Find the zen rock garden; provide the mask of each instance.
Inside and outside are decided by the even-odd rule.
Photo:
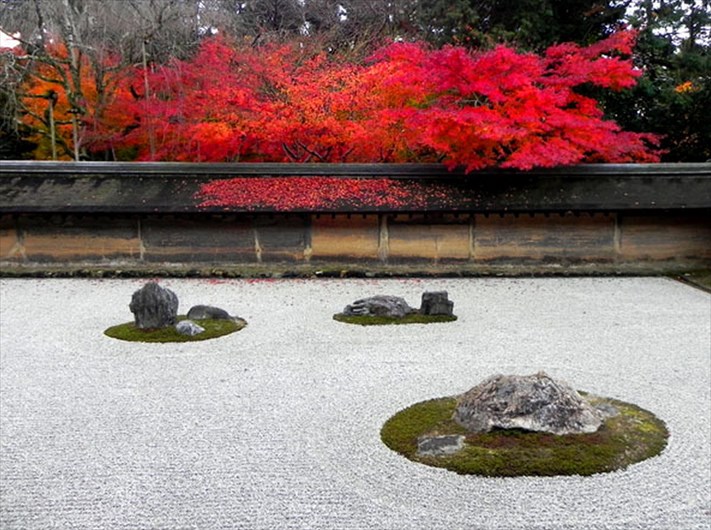
[[[221,336],[240,330],[246,325],[246,321],[238,317],[231,316],[226,310],[208,305],[196,305],[190,308],[186,316],[178,316],[179,299],[174,292],[154,282],[150,282],[133,293],[129,306],[130,311],[134,314],[134,321],[110,328],[104,333],[111,337],[124,340],[144,342],[183,342],[193,340],[204,340]]]
[[[334,319],[343,322],[362,325],[375,325],[421,323],[448,322],[458,319],[453,313],[453,302],[449,300],[447,291],[423,292],[419,309],[411,307],[403,298],[389,295],[381,295],[360,299],[345,307],[342,313],[334,315]]]
[[[459,396],[440,398],[418,403],[397,413],[385,423],[381,432],[382,441],[390,448],[419,463],[449,469],[458,473],[488,476],[526,476],[587,475],[618,470],[658,454],[666,447],[668,432],[664,423],[649,412],[629,403],[580,393],[566,383],[541,372],[526,376],[500,374],[488,378]]]
[[[461,395],[433,399],[415,404],[395,414],[382,426],[381,439],[388,447],[415,462],[467,474],[487,476],[528,476],[587,475],[618,470],[658,454],[666,447],[668,432],[664,423],[649,412],[629,403],[579,392],[565,382],[552,378],[543,371],[532,375],[496,375],[486,378]],[[208,305],[194,305],[184,316],[178,315],[179,301],[176,294],[153,281],[133,293],[129,306],[135,320],[107,329],[105,335],[124,340],[146,342],[181,342],[218,337],[242,329],[247,323],[223,309]],[[332,318],[342,322],[364,325],[446,322],[454,320],[453,305],[446,291],[426,292],[422,293],[420,308],[413,308],[401,296],[379,295],[355,300]]]

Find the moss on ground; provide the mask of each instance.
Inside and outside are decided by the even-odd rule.
[[[391,449],[416,462],[432,466],[445,468],[458,473],[497,477],[574,475],[589,475],[624,469],[630,465],[657,455],[665,449],[669,434],[664,423],[649,412],[629,403],[590,396],[592,404],[601,401],[616,408],[620,414],[606,420],[597,432],[589,434],[557,435],[519,430],[498,430],[487,433],[470,433],[451,419],[458,401],[453,397],[435,399],[415,404],[397,413],[386,422],[381,431],[381,439]],[[452,434],[465,434],[465,447],[456,454],[443,456],[425,456],[417,454],[417,439],[421,436],[438,436]]]
[[[711,270],[708,269],[704,270],[699,270],[685,273],[675,277],[678,279],[708,292],[711,292]]]
[[[417,313],[410,314],[400,318],[396,317],[376,316],[369,315],[365,316],[355,316],[340,314],[334,314],[333,319],[341,322],[363,326],[384,325],[419,324],[425,324],[447,322],[451,322],[457,320],[457,316],[439,315],[424,315]]]
[[[125,341],[159,343],[202,341],[219,337],[241,330],[246,326],[246,321],[238,318],[233,320],[204,319],[195,322],[206,330],[202,333],[192,336],[179,334],[173,326],[157,329],[138,329],[133,321],[110,327],[103,333],[110,337]],[[178,321],[185,320],[186,316],[178,316]]]

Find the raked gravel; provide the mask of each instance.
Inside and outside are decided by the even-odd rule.
[[[133,319],[128,307],[131,296],[146,280],[0,279],[0,529],[13,529],[399,529],[711,529],[711,295],[669,279],[648,278],[500,279],[344,280],[241,280],[165,279],[160,282],[178,294],[182,312],[197,303],[216,305],[249,321],[246,329],[211,341],[177,344],[131,344],[103,336],[105,328]],[[380,426],[396,411],[421,400],[463,392],[493,373],[529,374],[541,370],[569,382],[576,388],[638,404],[665,420],[672,436],[663,454],[619,472],[583,477],[493,479],[460,475],[410,462],[381,444]],[[448,290],[459,319],[455,323],[364,328],[332,321],[332,315],[359,297],[380,294],[400,295],[417,307],[422,290]]]

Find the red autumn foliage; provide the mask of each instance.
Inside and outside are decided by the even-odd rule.
[[[203,207],[221,207],[227,209],[293,211],[297,210],[334,209],[345,206],[356,208],[401,208],[406,206],[416,209],[425,209],[431,204],[436,203],[441,206],[453,200],[454,190],[443,185],[434,183],[422,184],[417,182],[389,179],[369,179],[322,177],[271,177],[269,178],[239,178],[216,180],[202,186],[199,196]]]
[[[591,86],[620,91],[633,85],[639,75],[630,59],[635,34],[626,30],[586,48],[573,44],[554,45],[541,55],[521,53],[504,46],[479,52],[451,46],[436,50],[419,43],[394,43],[378,51],[365,63],[353,63],[302,43],[255,47],[234,45],[221,38],[206,41],[193,61],[177,61],[149,73],[138,70],[117,104],[117,115],[132,117],[132,125],[117,119],[111,145],[136,149],[142,160],[322,162],[444,162],[448,167],[463,166],[469,171],[490,167],[526,169],[592,162],[658,162],[656,136],[621,131],[617,124],[606,119],[596,100],[582,94],[581,87]],[[243,179],[215,181],[205,186],[200,196],[211,206],[303,208],[367,201],[372,206],[393,206],[403,201],[418,202],[417,194],[432,193],[432,189],[391,181],[287,178],[270,180]],[[149,92],[141,92],[147,80]]]
[[[403,133],[408,136],[407,144],[415,149],[428,149],[443,156],[448,166],[465,165],[468,171],[493,166],[527,169],[590,162],[658,162],[658,154],[649,149],[648,144],[656,144],[655,136],[622,132],[615,123],[604,119],[602,111],[594,99],[581,95],[576,89],[586,84],[617,90],[632,86],[639,74],[628,60],[604,54],[629,53],[633,34],[624,32],[586,49],[569,43],[552,47],[542,56],[518,53],[506,47],[499,47],[489,52],[475,53],[454,46],[434,51],[424,50],[416,44],[405,44],[384,49],[377,58],[391,66],[394,74],[388,78],[387,84],[407,88],[409,101],[415,99],[418,103],[383,109],[381,117],[382,122],[399,121],[404,124]]]
[[[212,161],[444,162],[450,166],[465,165],[468,171],[494,166],[524,169],[590,162],[654,162],[659,157],[650,147],[657,140],[651,135],[622,132],[614,122],[605,119],[597,101],[578,92],[584,84],[617,90],[632,86],[639,75],[628,58],[634,38],[633,32],[621,32],[586,49],[571,43],[553,46],[542,55],[519,53],[505,46],[481,53],[450,46],[437,51],[418,43],[394,43],[377,52],[364,65],[344,62],[324,51],[297,44],[258,48],[231,45],[221,38],[206,41],[193,61],[178,61],[149,74],[149,97],[120,101],[121,112],[135,116],[136,123],[129,134],[117,134],[113,141],[138,148],[140,159]],[[133,93],[144,84],[143,72],[137,72]]]
[[[30,133],[27,139],[37,144],[35,158],[51,158],[50,131],[53,125],[59,159],[72,159],[75,137],[80,146],[86,143],[95,149],[100,143],[109,123],[114,123],[114,117],[103,114],[111,107],[111,101],[120,90],[118,86],[120,77],[117,58],[109,53],[105,55],[101,64],[91,61],[87,55],[79,55],[76,66],[72,67],[70,52],[65,45],[50,42],[43,51],[47,54],[32,62],[20,47],[15,50],[19,61],[27,71],[18,94],[22,110],[21,121]],[[72,113],[75,115],[77,126],[76,138],[73,133]]]

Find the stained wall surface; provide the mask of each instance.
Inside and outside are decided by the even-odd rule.
[[[0,218],[0,264],[5,271],[34,265],[67,268],[119,265],[128,269],[160,264],[198,268],[210,267],[227,268],[248,265],[267,270],[274,265],[290,267],[349,263],[376,269],[391,267],[424,265],[436,271],[437,267],[459,266],[472,271],[498,265],[517,267],[522,271],[573,265],[616,267],[623,271],[631,267],[684,268],[709,265],[711,261],[711,223],[706,212],[695,212],[667,214],[652,213],[450,214],[387,214],[155,215],[5,215]]]

